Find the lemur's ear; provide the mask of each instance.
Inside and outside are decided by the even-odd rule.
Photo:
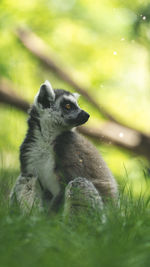
[[[81,95],[77,93],[73,93],[73,94],[76,99],[77,101],[78,99],[80,96]]]
[[[50,83],[46,80],[41,86],[39,91],[35,98],[34,104],[35,102],[36,106],[37,104],[41,104],[43,108],[49,108],[50,106],[50,102],[54,101],[55,99],[55,94],[53,89]]]

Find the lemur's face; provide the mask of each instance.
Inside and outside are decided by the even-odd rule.
[[[85,123],[89,118],[89,114],[80,108],[77,102],[79,95],[75,93],[71,93],[64,90],[58,89],[53,90],[53,89],[49,82],[47,80],[40,88],[40,89],[38,93],[35,98],[34,104],[36,107],[41,119],[46,120],[48,124],[49,123],[53,125],[54,127],[69,128],[75,127]]]

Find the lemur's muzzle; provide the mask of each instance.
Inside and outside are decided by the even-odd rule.
[[[88,113],[83,110],[81,110],[76,120],[77,125],[79,125],[83,124],[88,121],[88,120],[90,116]]]

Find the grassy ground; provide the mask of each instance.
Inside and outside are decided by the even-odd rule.
[[[109,266],[113,267],[122,266],[120,267],[129,266],[135,267],[144,266],[149,266],[150,256],[150,206],[148,197],[140,196],[136,199],[132,197],[132,193],[128,192],[126,196],[121,192],[120,204],[118,208],[113,208],[111,204],[105,209],[106,219],[106,223],[101,223],[95,218],[90,217],[82,219],[81,223],[69,225],[63,222],[61,215],[51,218],[41,215],[35,215],[25,216],[18,214],[12,214],[9,209],[8,204],[8,195],[12,184],[17,174],[15,170],[7,171],[1,170],[0,189],[0,251],[0,266],[4,267],[7,266],[16,267],[37,266],[69,266]]]

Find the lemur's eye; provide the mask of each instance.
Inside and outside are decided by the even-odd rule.
[[[66,109],[69,110],[71,109],[71,106],[68,102],[65,106]]]
[[[61,104],[62,107],[65,111],[66,109],[66,112],[70,111],[70,112],[76,109],[77,107],[75,104],[70,101],[66,100],[64,100]]]

